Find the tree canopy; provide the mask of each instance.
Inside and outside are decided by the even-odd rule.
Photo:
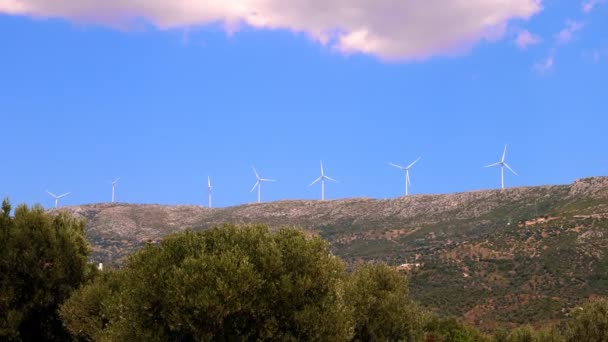
[[[427,316],[409,299],[407,279],[404,275],[397,272],[392,268],[384,264],[362,264],[355,269],[350,278],[347,288],[347,300],[353,309],[355,340],[364,341],[418,341],[422,339],[423,326]]]
[[[229,225],[202,232],[188,232],[168,237],[158,245],[149,245],[133,255],[121,271],[98,278],[96,282],[79,290],[63,307],[62,313],[69,331],[83,339],[137,340],[158,341],[168,340],[185,341],[232,340],[347,340],[352,336],[351,309],[344,299],[344,283],[348,278],[343,262],[330,254],[328,244],[319,238],[310,238],[295,229],[283,229],[273,232],[263,226],[239,227]]]
[[[572,318],[568,321],[566,337],[569,342],[587,341],[591,342],[608,341],[608,299],[604,298],[599,298],[588,302],[582,306],[575,309],[572,314]]]
[[[0,252],[0,340],[53,341],[62,341],[69,338],[58,314],[59,305],[65,301],[74,289],[83,284],[92,270],[87,263],[89,249],[85,236],[84,223],[64,214],[47,213],[41,206],[28,207],[24,205],[17,207],[11,217],[11,206],[8,200],[4,200],[0,214],[0,238],[2,245]]]

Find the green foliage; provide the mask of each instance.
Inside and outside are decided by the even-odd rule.
[[[121,277],[119,273],[111,270],[102,272],[96,277],[96,281],[75,291],[71,297],[60,307],[60,315],[63,322],[73,337],[80,340],[100,340],[103,332],[109,322],[109,311],[105,301],[120,290],[121,283]]]
[[[491,339],[475,328],[454,319],[431,316],[418,308],[411,300],[408,293],[408,278],[385,264],[361,264],[349,275],[340,259],[331,255],[327,243],[318,238],[311,238],[296,230],[284,229],[274,232],[261,225],[241,227],[227,225],[223,227],[196,233],[191,231],[170,236],[158,245],[149,245],[130,257],[123,270],[105,273],[90,284],[81,288],[62,306],[61,316],[70,333],[79,340],[112,341],[120,340],[139,341],[280,340],[315,340],[475,342],[531,342],[608,341],[608,299],[596,300],[574,311],[562,336],[560,330],[548,327],[538,331],[526,325],[510,331],[498,330]],[[427,284],[433,284],[432,291],[451,291],[461,305],[469,305],[469,297],[484,295],[467,289],[462,281],[446,285],[447,278],[437,276],[449,273],[450,269],[440,264],[428,264],[419,276],[428,277]],[[527,305],[506,313],[516,319],[536,318],[545,311],[557,311],[564,303],[547,298],[529,300]],[[528,257],[513,260],[492,262],[486,260],[466,263],[469,268],[477,266],[487,267],[488,272],[512,271],[512,262],[523,275],[527,273]],[[531,283],[533,278],[516,274],[508,284],[497,283],[496,292],[503,291],[505,286],[533,284],[542,288],[542,282]]]
[[[563,342],[566,340],[565,339],[558,329],[550,327],[546,327],[536,332],[536,337],[538,342]]]
[[[408,294],[406,277],[390,267],[383,264],[375,265],[359,265],[352,275],[347,290],[347,298],[354,311],[355,333],[354,340],[367,341],[419,341],[422,336],[422,329],[425,317],[417,307],[409,298]]]
[[[476,329],[452,318],[439,318],[435,317],[426,324],[425,329],[426,336],[424,341],[435,342],[483,342],[490,341],[490,339]]]
[[[591,342],[608,341],[608,299],[604,298],[600,298],[589,302],[581,307],[574,309],[572,316],[567,325],[566,338],[568,342],[573,341],[577,342],[582,341]]]
[[[535,332],[533,328],[529,326],[522,326],[524,327],[516,328],[509,334],[507,342],[536,342],[537,340],[536,339]]]
[[[351,311],[344,299],[344,283],[348,278],[341,260],[330,255],[327,243],[318,238],[308,238],[303,233],[290,229],[282,229],[273,233],[263,226],[239,227],[228,225],[221,228],[197,233],[189,232],[168,237],[158,246],[149,245],[131,257],[123,270],[99,279],[79,291],[61,310],[69,330],[88,340],[162,341],[169,340],[183,341],[234,340],[348,340],[352,333]]]
[[[513,329],[510,333],[504,330],[498,330],[493,337],[493,341],[498,342],[563,342],[565,341],[558,329],[547,327],[540,330],[536,330],[527,325]]]
[[[30,341],[45,340],[50,341],[67,339],[68,335],[61,322],[57,311],[60,304],[66,300],[72,291],[81,285],[95,270],[87,264],[89,248],[85,238],[84,223],[76,220],[64,214],[48,214],[39,205],[29,208],[24,205],[17,207],[14,213],[14,217],[10,217],[11,207],[6,199],[2,204],[2,211],[0,215],[0,240],[2,244],[0,251],[0,340],[23,340]]]

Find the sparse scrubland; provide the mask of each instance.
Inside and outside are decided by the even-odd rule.
[[[446,311],[438,312],[424,308],[410,294],[409,289],[416,270],[406,274],[379,262],[363,262],[350,265],[332,253],[330,244],[321,238],[294,228],[271,229],[263,225],[225,225],[201,231],[188,230],[170,235],[155,243],[149,243],[128,257],[120,268],[99,272],[86,262],[90,250],[85,239],[84,222],[62,213],[47,213],[39,207],[18,207],[12,217],[10,205],[5,200],[0,217],[0,233],[3,239],[0,254],[0,340],[27,341],[195,341],[258,340],[376,341],[608,341],[608,300],[596,295],[565,313],[563,318],[541,324],[497,327],[491,331],[482,331]],[[535,309],[542,311],[552,307],[550,302],[537,301]],[[444,283],[445,288],[454,288],[454,284]],[[464,296],[479,295],[465,291]]]
[[[350,271],[359,263],[384,263],[394,268],[407,263],[410,297],[425,310],[454,317],[484,331],[494,331],[502,327],[510,329],[527,324],[537,327],[556,324],[568,319],[571,311],[593,296],[608,296],[608,177],[596,177],[578,180],[572,184],[479,191],[444,195],[418,195],[401,198],[378,200],[361,198],[326,201],[283,201],[214,209],[192,206],[172,206],[125,204],[95,204],[63,208],[58,210],[86,220],[87,238],[92,247],[91,260],[108,266],[122,267],[130,255],[150,243],[158,243],[167,235],[187,230],[202,231],[228,223],[240,225],[263,224],[274,230],[287,226],[296,226],[309,236],[317,236],[328,242],[332,253],[342,259]]]

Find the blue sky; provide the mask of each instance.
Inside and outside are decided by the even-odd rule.
[[[321,187],[307,187],[319,175],[319,160],[323,159],[327,173],[341,182],[328,184],[326,195],[329,199],[355,197],[392,198],[403,194],[403,174],[387,163],[407,164],[421,155],[422,159],[412,170],[412,194],[448,193],[499,187],[499,169],[481,168],[500,159],[503,146],[508,143],[507,161],[520,175],[506,175],[507,187],[567,183],[582,177],[608,174],[607,140],[608,2],[518,0],[522,8],[486,8],[498,20],[490,25],[445,37],[446,32],[469,22],[476,9],[466,9],[462,22],[433,17],[434,9],[419,5],[428,23],[403,25],[399,19],[377,20],[391,11],[367,9],[356,20],[342,16],[340,8],[323,23],[307,23],[308,11],[323,11],[317,8],[293,9],[261,8],[264,19],[243,17],[215,8],[199,18],[176,14],[166,18],[147,8],[130,8],[126,16],[119,4],[100,14],[93,1],[74,13],[66,1],[48,1],[49,7],[38,8],[35,1],[0,0],[0,130],[4,148],[0,176],[0,196],[9,196],[12,202],[52,206],[53,201],[44,191],[73,193],[61,201],[62,206],[109,201],[111,194],[110,180],[118,176],[117,201],[135,203],[206,204],[206,176],[211,175],[216,207],[255,202],[256,194],[248,192],[256,181],[251,168],[254,164],[262,176],[279,180],[262,186],[263,201],[319,198]],[[353,32],[369,32],[361,42]],[[491,16],[481,11],[480,20]]]

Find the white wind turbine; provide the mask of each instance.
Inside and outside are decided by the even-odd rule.
[[[208,207],[211,208],[212,206],[212,187],[209,175],[208,177],[208,187],[207,185],[208,193]]]
[[[114,179],[116,180],[111,181],[112,189],[112,194],[111,203],[114,203],[115,201],[115,190],[117,182],[121,179],[119,178]]]
[[[486,167],[500,166],[501,168],[501,189],[505,189],[504,182],[504,169],[505,167],[514,174],[518,175],[505,161],[507,146],[506,144],[505,146],[501,161],[485,166]]]
[[[409,172],[410,168],[416,164],[421,158],[422,157],[420,157],[406,167],[405,167],[391,163],[388,164],[392,166],[400,169],[404,171],[405,175],[405,196],[408,196],[409,186],[411,184],[410,179]]]
[[[62,194],[63,195],[56,195],[53,193],[47,190],[46,192],[55,199],[54,208],[56,208],[58,207],[58,203],[59,199],[60,199],[70,194],[70,192]]]
[[[321,170],[321,174],[319,178],[312,182],[309,186],[311,186],[315,184],[320,181],[321,181],[321,200],[324,201],[325,199],[325,194],[324,196],[325,190],[325,179],[331,180],[332,181],[337,182],[336,180],[324,174],[323,164],[321,160],[320,164]]]
[[[253,170],[255,174],[256,178],[256,182],[250,192],[253,192],[256,188],[257,186],[258,192],[258,203],[262,202],[261,201],[261,183],[264,182],[274,182],[277,180],[267,179],[261,178],[254,167],[253,166]]]

